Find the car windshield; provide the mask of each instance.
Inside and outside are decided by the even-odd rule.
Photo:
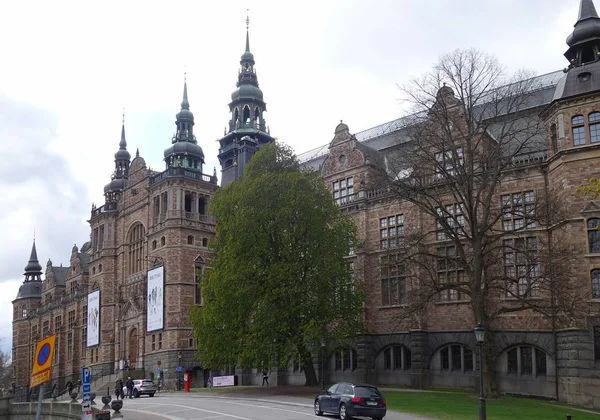
[[[381,397],[381,395],[377,388],[373,387],[369,387],[357,386],[354,388],[355,394],[355,396],[360,397],[366,398],[371,397]]]

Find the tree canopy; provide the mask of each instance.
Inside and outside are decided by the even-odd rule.
[[[209,210],[218,220],[211,270],[205,270],[202,279],[203,306],[192,308],[191,319],[198,342],[198,356],[205,366],[216,367],[239,364],[243,367],[265,369],[274,366],[286,366],[292,359],[304,367],[307,385],[317,383],[312,361],[320,349],[321,338],[338,341],[361,332],[362,290],[354,282],[347,257],[356,240],[355,226],[350,218],[341,214],[317,173],[302,171],[292,150],[280,144],[274,143],[263,146],[246,167],[244,177],[219,190],[212,199]]]

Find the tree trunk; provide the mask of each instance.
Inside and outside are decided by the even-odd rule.
[[[314,367],[312,354],[308,351],[305,346],[301,344],[297,346],[300,354],[305,374],[305,386],[317,386],[319,382],[318,381]]]

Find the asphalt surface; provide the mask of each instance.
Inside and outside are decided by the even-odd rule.
[[[203,420],[213,419],[232,420],[305,420],[316,417],[313,410],[314,392],[310,389],[303,388],[293,389],[289,387],[273,387],[269,389],[257,387],[230,392],[222,390],[211,392],[171,393],[157,393],[154,398],[145,396],[135,399],[125,399],[122,411],[124,420],[157,420],[161,419],[176,420]],[[428,420],[423,417],[396,412],[388,411],[385,420]],[[338,417],[325,415],[321,419],[337,418]],[[100,408],[101,404],[95,407]]]

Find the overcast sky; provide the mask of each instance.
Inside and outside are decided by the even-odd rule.
[[[565,68],[566,40],[577,18],[579,0],[381,0],[229,1],[223,2],[177,1],[163,2],[133,1],[73,2],[57,1],[3,1],[0,7],[0,37],[2,44],[0,71],[0,229],[4,238],[0,261],[0,348],[7,350],[11,347],[12,300],[21,284],[35,229],[38,254],[43,268],[50,258],[54,265],[69,265],[70,250],[75,243],[80,246],[89,239],[88,220],[92,203],[103,204],[103,186],[109,182],[120,137],[122,110],[124,106],[128,148],[134,156],[137,148],[151,168],[163,170],[163,150],[169,146],[181,100],[184,71],[187,75],[190,105],[195,117],[195,134],[206,156],[205,173],[220,172],[217,141],[230,117],[227,106],[237,78],[240,57],[244,50],[246,9],[250,9],[250,44],[268,111],[266,117],[272,135],[301,153],[329,142],[341,118],[354,133],[402,116],[398,86],[429,70],[439,56],[459,48],[477,48],[496,56],[511,73],[523,68],[542,74]]]

